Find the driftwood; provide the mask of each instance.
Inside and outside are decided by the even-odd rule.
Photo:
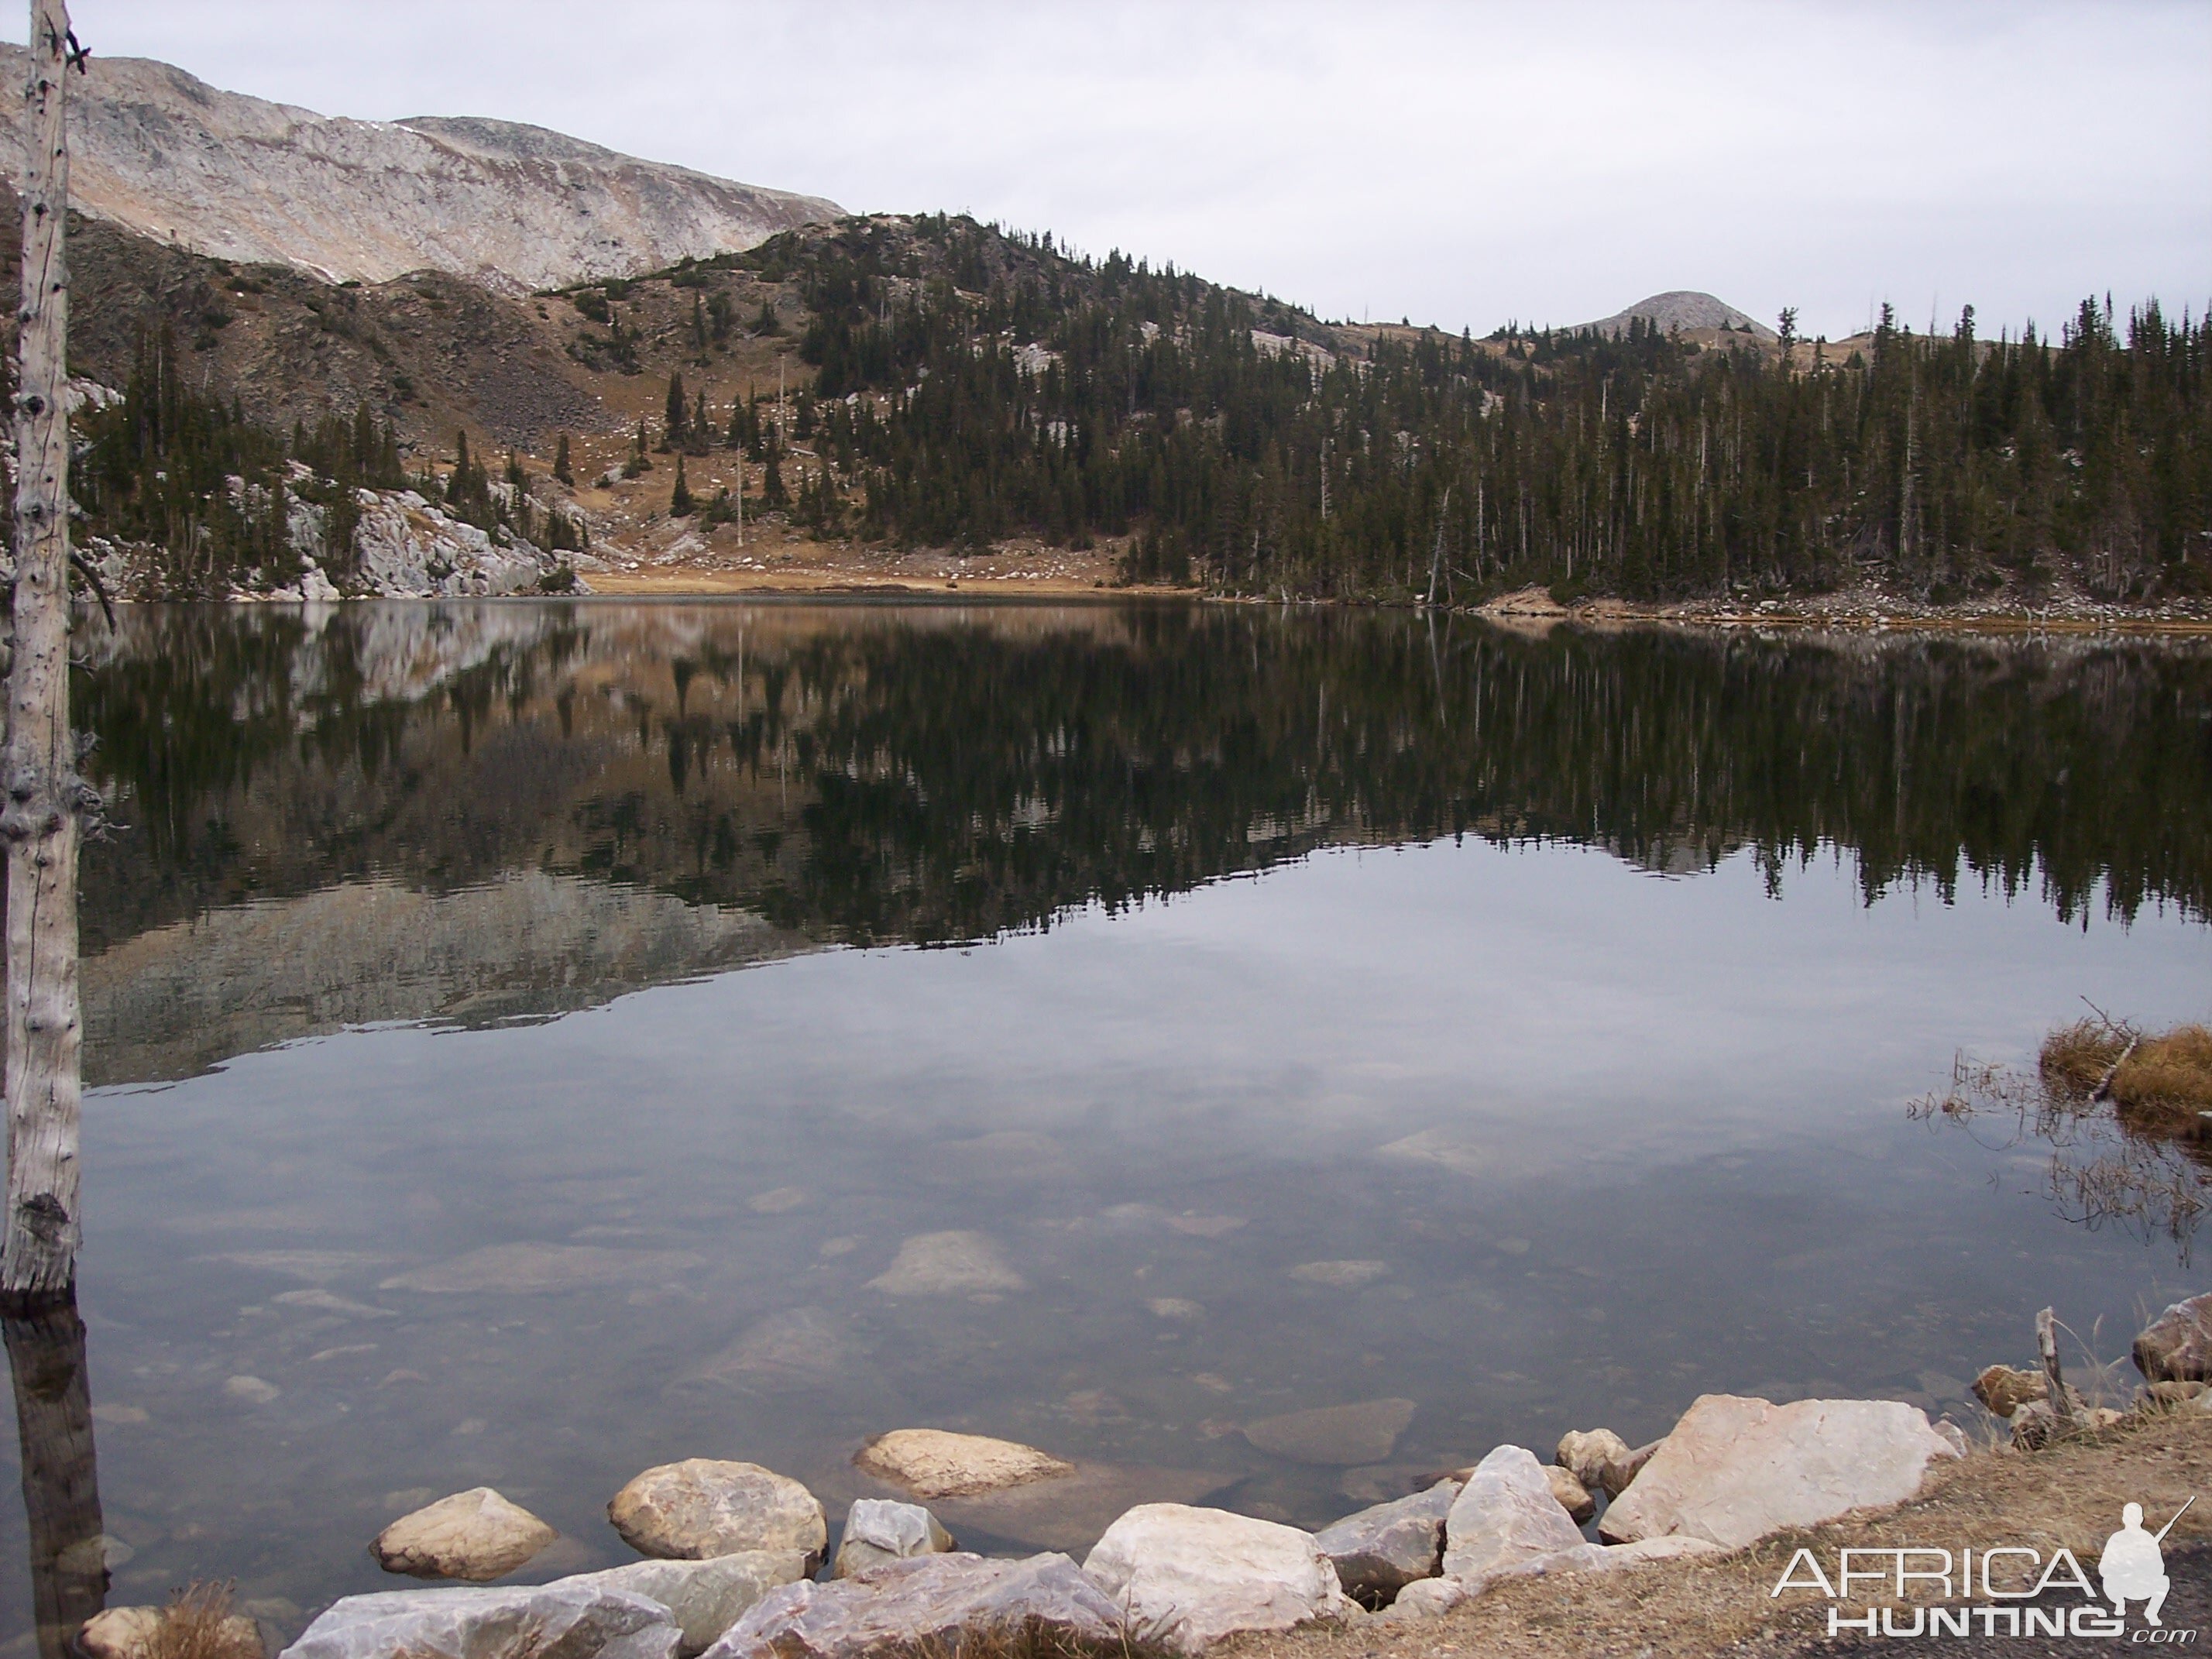
[[[85,1332],[72,1297],[45,1300],[33,1310],[0,1319],[10,1369],[19,1437],[37,1641],[41,1659],[63,1659],[85,1621],[102,1610],[107,1582],[86,1364]]]
[[[2054,1310],[2045,1307],[2036,1317],[2037,1343],[2046,1383],[2048,1402],[2063,1430],[2071,1430],[2075,1425],[2075,1414],[2063,1380],[2056,1340]]]
[[[2118,1073],[2135,1052],[2141,1040],[2139,1034],[2131,1034],[2118,1058],[2105,1071],[2087,1098],[2094,1103],[2105,1101]]]

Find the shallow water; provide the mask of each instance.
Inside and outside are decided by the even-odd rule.
[[[623,1559],[603,1504],[640,1468],[687,1455],[752,1458],[808,1481],[833,1510],[868,1488],[848,1462],[866,1435],[917,1424],[1008,1436],[1097,1467],[1053,1509],[982,1505],[951,1517],[965,1541],[1079,1548],[1127,1502],[1176,1496],[1314,1525],[1509,1439],[1547,1449],[1571,1426],[1653,1436],[1701,1391],[1891,1395],[1975,1423],[1964,1382],[1993,1358],[2021,1359],[2046,1303],[2109,1359],[2148,1310],[2203,1284],[2184,1242],[2141,1218],[2084,1216],[2035,1140],[1907,1121],[1959,1054],[2016,1061],[2087,999],[2148,1024],[2204,1015],[2212,999],[2212,656],[2192,646],[1512,633],[1401,617],[1170,609],[585,604],[134,611],[82,684],[120,834],[88,855],[85,1321],[114,1602],[221,1577],[289,1631],[333,1595],[386,1584],[362,1547],[404,1508],[489,1483],[568,1534],[530,1577]],[[23,1510],[0,1503],[0,1644],[30,1641]],[[1311,1444],[1243,1426],[1305,1407],[1400,1400]]]

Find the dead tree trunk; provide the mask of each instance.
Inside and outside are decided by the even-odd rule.
[[[8,1190],[0,1260],[0,1296],[13,1300],[56,1296],[71,1288],[79,1238],[80,1021],[76,890],[80,817],[93,797],[76,774],[77,750],[69,716],[65,226],[68,185],[64,83],[70,36],[65,0],[32,0],[27,70],[18,374],[14,425],[18,465],[15,521],[15,578],[0,838],[7,853],[4,1095],[8,1109]]]

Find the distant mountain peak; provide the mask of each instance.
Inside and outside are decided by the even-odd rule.
[[[1632,319],[1639,319],[1664,332],[1677,329],[1686,331],[1728,329],[1741,331],[1747,325],[1754,337],[1769,342],[1778,337],[1772,329],[1709,293],[1692,290],[1674,290],[1651,295],[1608,317],[1576,326],[1575,332],[1587,328],[1605,334],[1625,334]]]
[[[483,118],[427,116],[402,122],[357,121],[220,90],[173,66],[149,59],[96,57],[71,91],[72,208],[193,252],[237,262],[290,264],[332,281],[380,282],[422,268],[447,271],[512,294],[664,268],[682,259],[744,250],[788,228],[843,216],[836,204],[635,158],[546,129]],[[0,165],[15,183],[21,154],[21,101],[0,100]],[[0,43],[0,75],[21,80],[25,49]]]

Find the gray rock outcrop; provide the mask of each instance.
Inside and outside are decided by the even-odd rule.
[[[556,1581],[555,1588],[576,1587],[641,1596],[666,1608],[681,1629],[678,1659],[688,1659],[712,1644],[764,1596],[778,1587],[805,1579],[810,1568],[807,1556],[797,1551],[747,1551],[697,1560],[648,1560]]]
[[[2133,1340],[2132,1356],[2139,1370],[2148,1382],[2212,1382],[2212,1291],[2171,1305]]]
[[[332,281],[382,282],[424,267],[449,271],[517,295],[605,276],[628,276],[754,245],[785,229],[842,216],[836,204],[634,158],[541,128],[468,117],[377,122],[337,118],[216,89],[175,67],[153,60],[94,56],[71,96],[71,207],[216,258],[295,265]],[[9,140],[0,145],[10,176],[19,179],[22,120],[18,101],[4,110]],[[0,54],[11,83],[23,77],[24,49],[9,45]]]
[[[489,1487],[478,1487],[448,1496],[392,1522],[371,1543],[371,1554],[386,1571],[411,1576],[481,1583],[501,1577],[524,1565],[557,1538],[556,1529]]]
[[[1784,1528],[1816,1525],[1856,1509],[1894,1505],[1917,1492],[1931,1462],[1959,1456],[1959,1449],[1916,1407],[1897,1401],[1807,1400],[1783,1406],[1746,1397],[1711,1395],[1698,1399],[1599,1524],[1601,1537],[1620,1544],[1672,1534],[1701,1537],[1731,1550]]]
[[[609,1520],[624,1540],[642,1554],[662,1559],[696,1559],[753,1551],[794,1551],[818,1563],[828,1536],[822,1505],[803,1485],[750,1462],[693,1459],[647,1469],[626,1484],[609,1504]]]
[[[1370,1607],[1388,1604],[1407,1584],[1434,1577],[1440,1571],[1446,1520],[1461,1484],[1446,1479],[1419,1492],[1362,1510],[1335,1522],[1315,1535],[1316,1544],[1334,1564],[1346,1595]]]
[[[926,1554],[950,1553],[956,1547],[956,1541],[926,1507],[885,1499],[864,1498],[854,1501],[847,1515],[831,1576],[842,1579],[892,1561]]]
[[[1585,1540],[1553,1493],[1543,1465],[1525,1448],[1508,1445],[1496,1448],[1474,1467],[1448,1513],[1443,1570],[1447,1577],[1472,1581],[1559,1551],[1580,1547]]]
[[[1344,1615],[1352,1607],[1341,1589],[1334,1565],[1310,1534],[1278,1523],[1222,1510],[1155,1503],[1133,1508],[1109,1528],[1085,1559],[1085,1571],[1137,1627],[1153,1629],[1169,1644],[1188,1653],[1237,1632],[1283,1630],[1315,1619]]]
[[[404,1654],[410,1659],[674,1659],[682,1633],[665,1607],[646,1598],[567,1581],[545,1586],[389,1592],[343,1598],[314,1620],[280,1659],[387,1659]]]
[[[830,1583],[799,1581],[769,1593],[708,1651],[708,1659],[851,1659],[890,1646],[941,1645],[950,1652],[961,1632],[1030,1626],[1065,1638],[1103,1644],[1118,1638],[1121,1611],[1065,1554],[1044,1553],[1018,1560],[986,1559],[972,1553],[953,1553],[897,1560]]]

